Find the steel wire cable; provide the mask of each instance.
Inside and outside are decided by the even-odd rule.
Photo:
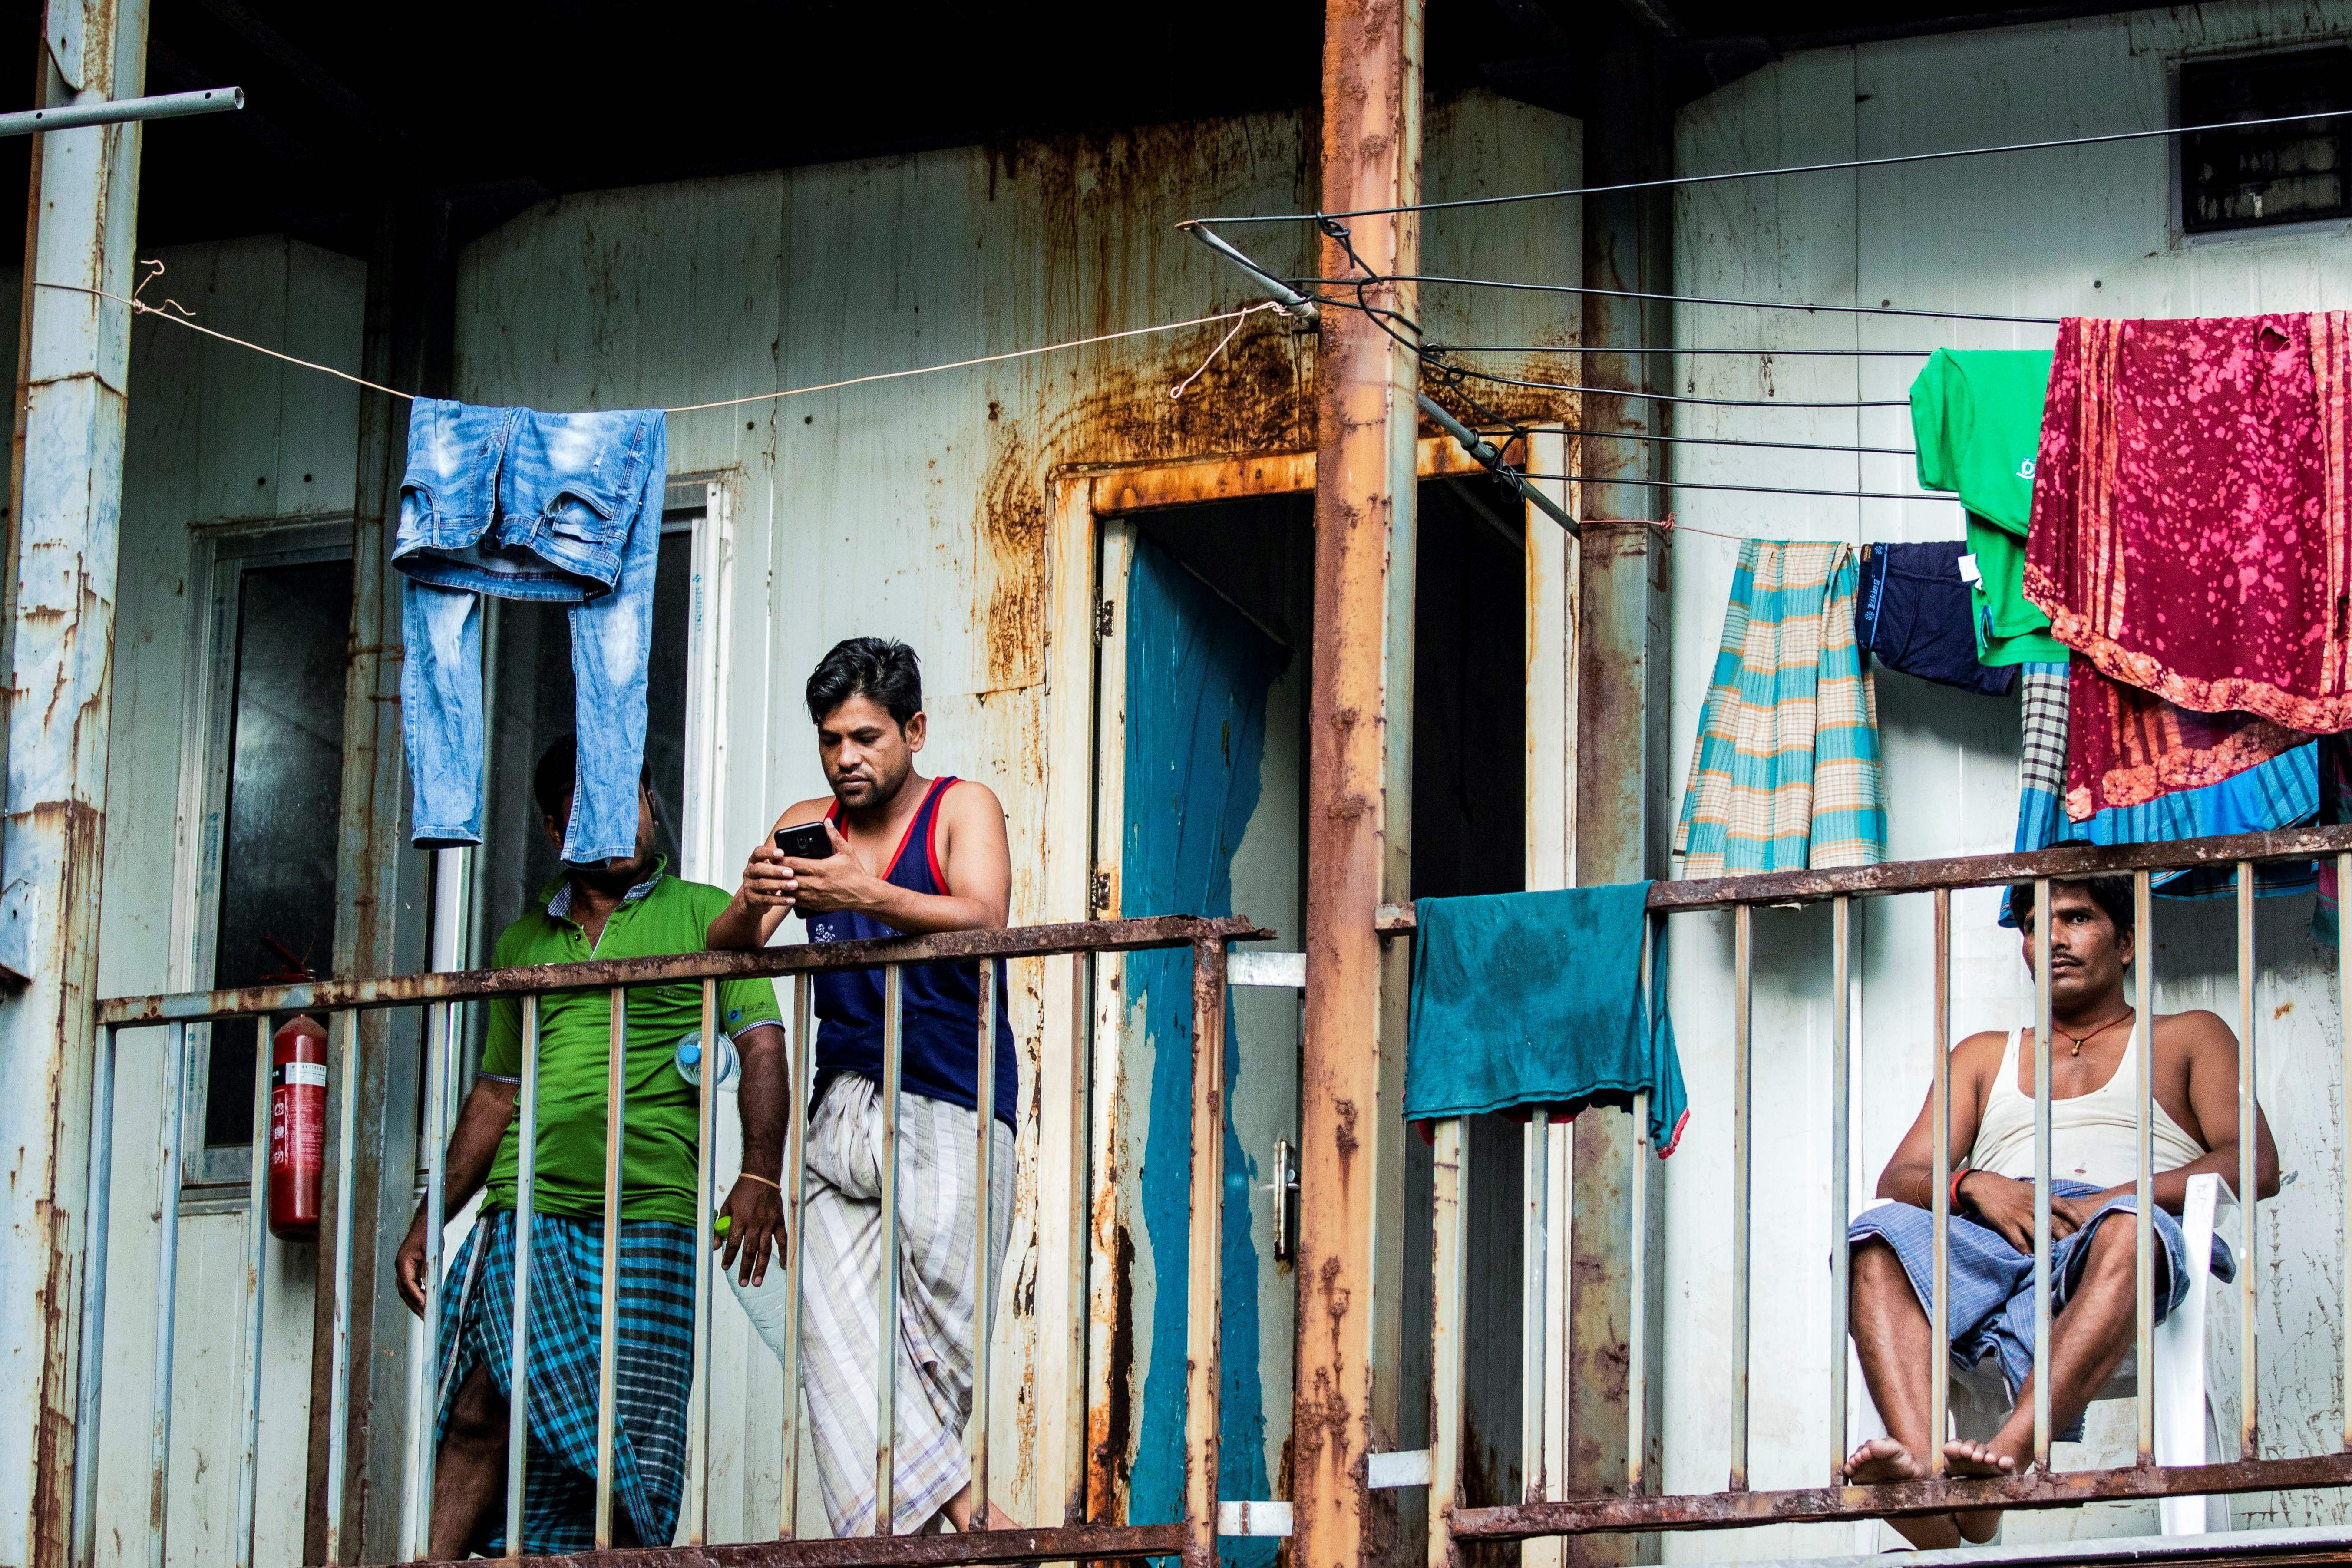
[[[1179,227],[1295,222],[1328,224],[1338,219],[1524,204],[1529,202],[1809,174],[1856,170],[1966,158],[2050,150],[2329,121],[2352,115],[2352,108],[2206,124],[2116,132],[1793,165],[1673,176],[1596,185],[1332,212],[1232,216],[1188,220]]]

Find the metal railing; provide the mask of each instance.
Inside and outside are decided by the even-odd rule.
[[[1627,1463],[1622,1491],[1475,1508],[1461,1502],[1469,1179],[1462,1122],[1434,1126],[1433,1368],[1434,1384],[1429,1557],[1435,1568],[1458,1560],[1459,1543],[1589,1534],[1894,1518],[1969,1510],[2064,1507],[2099,1500],[2166,1498],[2352,1485],[2352,1407],[2347,1407],[2339,1452],[2264,1459],[2258,1449],[2255,1079],[2257,1075],[2253,868],[2268,861],[2333,859],[2340,887],[2352,890],[2352,827],[2326,827],[2106,849],[2077,845],[2046,851],[1653,884],[1643,954],[1644,994],[1658,923],[1674,913],[1733,911],[1731,1374],[1727,1482],[1719,1492],[1660,1496],[1644,1465],[1649,1445],[1642,1302],[1650,1268],[1642,1165],[1650,1158],[1645,1095],[1635,1096],[1629,1344]],[[2051,1079],[2050,908],[2052,881],[2115,875],[2133,878],[2139,941],[2133,984],[2140,1020],[2153,1018],[2152,872],[2231,867],[2236,903],[2239,1158],[2240,1436],[2236,1458],[2196,1466],[2158,1466],[2154,1457],[2152,1049],[2137,1051],[2137,1146],[2135,1322],[2137,1458],[2128,1468],[2051,1471]],[[1934,1295],[1944,1302],[1949,1276],[1951,892],[2028,883],[2034,888],[2033,1469],[1991,1479],[1947,1478],[1941,1445],[1931,1441],[1928,1479],[1864,1486],[1846,1483],[1851,1019],[1847,1004],[1855,898],[1927,893],[1934,900],[1933,1033]],[[1830,1248],[1832,1269],[1826,1481],[1820,1487],[1757,1491],[1748,1488],[1749,1191],[1754,910],[1824,902],[1832,906]],[[1930,1336],[1930,1433],[1946,1432],[1949,1320],[1937,1310]],[[2352,1405],[2352,1165],[2346,1165],[2345,1387]],[[2338,943],[2338,1016],[2352,1013],[2352,943]],[[1402,935],[1414,929],[1410,910],[1383,909],[1381,928]],[[2339,1104],[2338,1148],[2352,1148],[2352,1093]],[[2352,1032],[2340,1029],[2347,1085],[2352,1085]],[[1541,1268],[1528,1292],[1541,1322]]]
[[[1098,1560],[1180,1553],[1191,1568],[1215,1562],[1226,946],[1271,935],[1244,920],[1159,917],[779,948],[115,998],[98,1004],[72,1542],[79,1568],[93,1563],[117,1060],[123,1031],[163,1027],[166,1050],[146,1532],[149,1568],[164,1568],[168,1518],[182,1135],[191,1024],[259,1019],[242,1323],[244,1355],[235,1563],[252,1568],[257,1536],[272,1015],[320,1015],[333,1044],[330,1085],[340,1131],[333,1175],[331,1342],[323,1505],[327,1563],[351,1562],[343,1502],[351,1455],[354,1163],[362,1011],[415,1006],[428,1010],[425,1088],[426,1244],[421,1411],[404,1443],[403,1557],[426,1557],[436,1451],[447,1125],[459,1063],[458,1002],[517,997],[521,1017],[505,1536],[507,1557],[519,1557],[523,1531],[541,997],[599,989],[610,993],[604,1215],[620,1215],[625,1126],[625,995],[634,987],[696,982],[701,988],[697,1249],[682,1537],[689,1547],[705,1544],[710,1471],[710,1366],[718,984],[725,979],[793,977],[783,1262],[790,1325],[785,1350],[779,1540],[760,1546],[759,1562],[835,1565]],[[1193,1007],[1184,1518],[1172,1525],[1111,1526],[1085,1523],[930,1536],[891,1536],[898,1289],[895,1263],[902,969],[908,964],[1111,953],[1189,947]],[[798,1500],[803,1201],[814,1037],[813,976],[823,972],[880,968],[885,975],[881,1187],[883,1247],[877,1381],[877,1536],[852,1541],[801,1541]],[[975,1024],[979,1063],[973,1418],[969,1437],[975,1521],[988,1519],[989,1332],[995,1286],[989,1242],[995,1054],[994,984],[982,984]],[[604,1225],[594,1487],[594,1545],[612,1546],[619,1226]]]

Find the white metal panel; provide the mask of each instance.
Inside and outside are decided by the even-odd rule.
[[[2172,233],[2168,142],[2151,142],[1695,187],[1679,196],[1675,287],[1686,293],[2024,314],[2178,315],[2345,306],[2352,283],[2340,260],[2347,226],[2182,243]],[[2141,128],[2165,123],[2169,65],[2179,54],[2336,37],[2352,26],[2352,6],[2232,4],[1819,51],[1789,58],[1689,107],[1678,124],[1678,167],[1695,173]],[[2263,1424],[2273,1453],[2331,1448],[2336,1379],[2333,1107],[2286,1085],[2332,1084],[2333,984],[2301,931],[2307,900],[2263,906],[2263,1083],[2285,1167],[2305,1174],[2265,1209]],[[1722,1486],[1727,1137],[1728,921],[1705,915],[1675,921],[1675,1004],[1694,1120],[1669,1172],[1666,1476],[1670,1490]],[[1757,1216],[1756,1257],[1819,1258],[1827,1247],[1826,1077],[1829,1023],[1826,914],[1759,916],[1757,1123],[1780,1139],[1784,1176]],[[2015,828],[2015,705],[1881,674],[1878,686],[1894,857],[2006,850]],[[1870,1183],[1918,1107],[1928,1073],[1924,900],[1863,905],[1864,1016],[1856,1037],[1857,1155]],[[1810,1267],[1759,1273],[1752,1458],[1758,1487],[1821,1484],[1826,1271]],[[1897,541],[1958,537],[1960,514],[1951,502],[1845,501],[1684,489],[1671,500],[1679,522],[1733,534]],[[1771,313],[1685,306],[1675,316],[1681,342],[1822,347],[2046,346],[2053,329],[1931,320]],[[1679,790],[1720,628],[1737,544],[1688,531],[1676,540],[1672,768]],[[1683,361],[1682,389],[1727,397],[1904,399],[1917,360],[1707,358]],[[1993,926],[1995,894],[1958,897],[1955,1031],[2010,1026],[2028,1006],[2014,936]],[[1683,479],[1869,489],[1907,489],[1908,458],[1684,447],[1675,460]],[[2233,1004],[2225,913],[2158,900],[2155,957],[2161,1009]],[[1906,409],[1781,411],[1684,407],[1676,433],[1910,447]],[[1670,1562],[1849,1550],[1850,1531],[1780,1528],[1666,1542]],[[2154,1530],[2152,1507],[2012,1515],[2006,1541]],[[2094,1408],[2089,1445],[2060,1448],[2061,1465],[2129,1462],[2129,1413]],[[2345,1506],[2327,1495],[2238,1500],[2241,1521],[2336,1522]]]

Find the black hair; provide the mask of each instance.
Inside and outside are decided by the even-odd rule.
[[[2107,915],[2119,935],[2132,933],[2136,925],[2136,905],[2134,883],[2128,877],[2108,876],[2080,879],[2053,879],[2053,889],[2074,887],[2083,889],[2098,907]],[[2027,882],[2012,886],[2009,890],[2010,904],[2021,929],[2030,929],[2034,916],[2034,884]]]
[[[866,696],[883,707],[902,728],[923,709],[919,659],[911,647],[894,639],[866,637],[848,638],[835,645],[820,662],[806,682],[805,700],[812,721],[822,724],[825,718],[854,697]]]
[[[578,752],[576,735],[567,733],[550,744],[542,753],[532,771],[532,795],[543,816],[568,826],[572,800],[576,784]],[[650,763],[640,765],[640,785],[650,785]]]

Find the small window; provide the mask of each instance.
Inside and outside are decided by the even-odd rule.
[[[2352,216],[2345,174],[2352,119],[2300,121],[2190,134],[2180,139],[2183,233],[2207,233]],[[2179,74],[2179,122],[2187,126],[2256,121],[2352,109],[2352,48],[2339,46],[2227,60],[2186,62]]]

